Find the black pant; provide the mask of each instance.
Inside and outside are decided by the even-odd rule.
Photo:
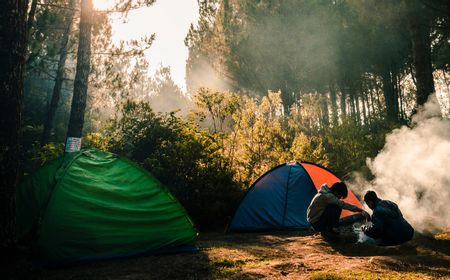
[[[333,204],[327,206],[317,222],[311,224],[315,231],[322,231],[337,227],[339,226],[339,221],[342,210],[339,206]]]

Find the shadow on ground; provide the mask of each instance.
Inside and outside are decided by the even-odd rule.
[[[277,279],[307,279],[316,272],[336,273],[341,276],[350,272],[373,273],[369,275],[392,275],[402,280],[404,275],[409,279],[420,279],[431,276],[431,278],[450,277],[450,240],[436,240],[436,239],[418,235],[412,241],[400,246],[382,247],[366,244],[355,243],[347,241],[329,242],[319,235],[309,231],[283,232],[243,233],[202,232],[197,243],[200,248],[200,252],[115,260],[92,263],[56,269],[45,269],[22,264],[18,266],[13,279],[128,279]]]
[[[432,237],[422,235],[416,233],[412,240],[404,244],[396,246],[379,246],[371,244],[359,243],[349,243],[344,241],[330,242],[330,246],[340,254],[353,257],[370,257],[370,263],[382,269],[404,272],[408,272],[413,271],[426,273],[430,275],[450,276],[450,240],[438,240]]]
[[[66,280],[85,279],[211,279],[213,270],[207,255],[201,252],[195,253],[186,253],[157,256],[151,256],[103,261],[53,268],[45,268],[37,266],[28,261],[22,261],[21,268],[17,269],[10,279],[62,279]]]

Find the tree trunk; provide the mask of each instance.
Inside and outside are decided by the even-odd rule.
[[[403,101],[403,94],[400,81],[401,79],[400,75],[397,79],[397,90],[398,96],[397,94],[398,100],[399,113],[402,120],[406,119]]]
[[[286,115],[290,115],[290,111],[291,107],[294,103],[295,100],[294,95],[294,90],[290,87],[289,86],[289,81],[285,79],[283,87],[281,87],[281,92],[282,90],[281,96],[283,104],[284,114]],[[290,75],[287,72],[286,70],[286,75]]]
[[[341,91],[340,101],[341,113],[341,118],[343,122],[347,117],[347,110],[346,105],[347,107],[346,100],[346,94],[344,90],[342,88]]]
[[[367,93],[365,92],[362,97],[363,104],[363,108],[364,124],[370,124],[371,115],[370,110],[370,106],[368,98]]]
[[[20,170],[20,153],[21,131],[20,127],[21,121],[21,111],[23,96],[24,67],[26,51],[27,29],[26,15],[27,15],[27,0],[3,0],[0,12],[0,129],[0,226],[0,245],[2,249],[15,247],[15,190],[19,182]]]
[[[332,124],[335,128],[338,124],[338,118],[337,105],[336,90],[332,81],[329,85],[330,94],[331,110]]]
[[[356,117],[356,122],[359,124],[361,124],[361,121],[362,117],[361,119],[360,104],[359,96],[357,93],[355,96],[355,101]]]
[[[383,89],[381,84],[380,86],[380,82],[379,84],[378,81],[379,80],[375,81],[375,94],[376,108],[378,108],[378,113],[379,117],[382,117],[383,108],[381,100],[381,96],[384,95]]]
[[[394,107],[396,111],[397,117],[397,119],[399,119],[400,113],[399,100],[398,102],[399,93],[398,78],[398,74],[397,72],[393,70],[392,73],[391,79],[393,90],[393,95]]]
[[[351,91],[349,93],[349,107],[350,113],[349,111],[350,117],[350,118],[356,121],[355,103],[355,100],[354,95],[355,97],[354,91],[352,88]]]
[[[29,13],[28,12],[27,27],[27,41],[29,41],[30,40],[31,30],[33,23],[36,10],[37,6],[37,4],[38,0],[32,0],[32,1]]]
[[[375,103],[374,98],[374,96],[373,92],[377,89],[374,89],[373,83],[374,83],[371,79],[369,82],[369,90],[370,104],[371,105],[369,109],[369,116],[370,114],[370,109],[372,112],[372,118],[375,114],[376,116],[376,111],[374,103]]]
[[[413,13],[408,18],[408,26],[411,37],[413,59],[413,63],[415,70],[415,77],[417,90],[416,97],[416,106],[423,105],[427,100],[429,95],[434,92],[434,83],[432,73],[431,53],[430,30],[429,22],[427,22],[420,15]]]
[[[56,74],[55,82],[51,99],[50,105],[49,105],[45,119],[44,126],[42,141],[42,145],[43,145],[49,142],[50,137],[53,126],[54,119],[61,94],[61,90],[64,78],[64,74],[65,66],[67,55],[67,48],[70,35],[70,32],[74,16],[75,0],[71,0],[69,9],[67,10],[66,25],[61,42],[60,53]]]
[[[81,0],[81,12],[79,34],[79,41],[77,57],[76,75],[75,76],[73,97],[71,107],[71,111],[68,128],[65,152],[75,152],[79,150],[81,146],[82,129],[83,129],[88,87],[88,81],[90,69],[91,41],[92,20],[93,12],[92,0]]]
[[[329,117],[328,100],[326,95],[325,92],[322,96],[320,103],[321,109],[321,118],[322,128],[326,128],[329,127]]]
[[[366,93],[364,83],[365,85],[365,81],[363,78],[360,82],[360,91],[361,95],[362,113],[362,119],[361,124],[367,124],[367,120],[366,103]]]
[[[394,92],[394,90],[391,77],[391,72],[387,70],[386,70],[382,72],[383,88],[383,92],[385,100],[387,119],[393,121],[398,120],[398,107],[395,106],[396,102]]]

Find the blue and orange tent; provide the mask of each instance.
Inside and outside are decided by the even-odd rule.
[[[310,227],[306,215],[307,209],[312,199],[317,193],[321,186],[326,183],[330,186],[334,183],[341,181],[338,177],[329,170],[319,165],[306,162],[296,162],[283,164],[276,167],[267,172],[257,179],[249,189],[239,205],[233,217],[229,226],[229,231],[252,231],[278,229],[305,229]],[[346,220],[356,220],[361,215],[345,210],[341,214],[341,221]],[[361,208],[363,207],[357,197],[349,190],[347,198],[344,201],[355,205]]]

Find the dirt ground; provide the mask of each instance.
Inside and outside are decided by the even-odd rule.
[[[330,241],[310,231],[289,232],[243,233],[227,233],[211,232],[201,233],[198,240],[199,252],[159,256],[154,256],[99,262],[55,269],[44,269],[28,265],[17,271],[13,278],[18,279],[151,279],[403,279],[450,279],[450,231],[434,238],[417,235],[413,240],[401,246],[381,247],[374,245],[356,243],[354,238],[344,233],[339,239]]]

